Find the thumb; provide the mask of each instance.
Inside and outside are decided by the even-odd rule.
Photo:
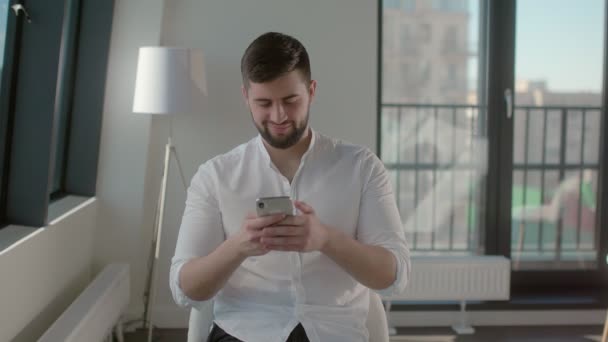
[[[304,202],[300,201],[295,201],[294,204],[298,210],[299,209],[302,212],[306,214],[314,214],[314,209],[309,205]]]

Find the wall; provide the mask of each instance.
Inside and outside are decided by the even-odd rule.
[[[41,228],[14,245],[0,252],[0,272],[3,276],[0,282],[0,302],[2,306],[0,313],[0,341],[28,342],[36,340],[43,333],[83,290],[91,279],[91,264],[93,257],[92,240],[95,228],[96,214],[96,199],[91,199],[72,214],[54,221],[47,227]]]
[[[150,140],[151,116],[142,114],[133,114],[132,109],[138,50],[139,46],[158,45],[160,41],[164,0],[117,0],[115,4],[112,35],[111,39],[99,158],[97,191],[98,205],[97,229],[94,241],[94,270],[99,271],[104,265],[114,262],[126,262],[130,263],[132,292],[129,318],[140,317],[143,311],[142,297],[146,274],[146,266],[154,209],[146,207],[150,202],[145,200],[157,195],[146,193],[152,189],[149,179],[148,163]],[[161,172],[156,167],[154,172]]]

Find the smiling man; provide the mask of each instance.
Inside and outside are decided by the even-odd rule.
[[[369,290],[390,296],[404,290],[410,271],[409,252],[387,173],[381,161],[368,149],[327,137],[309,127],[310,108],[315,97],[317,82],[312,80],[308,53],[299,41],[285,34],[270,32],[255,39],[242,56],[243,97],[260,136],[202,164],[193,178],[189,188],[175,253],[171,264],[170,284],[175,301],[182,306],[195,305],[197,301],[214,300],[214,325],[208,341],[281,342],[285,341],[346,342],[368,341],[368,334],[365,324],[369,306]],[[299,212],[292,216],[279,215],[259,217],[251,213],[258,197],[290,196]]]

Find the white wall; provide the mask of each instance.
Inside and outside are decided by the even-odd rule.
[[[365,0],[313,0],[303,1],[287,0],[223,1],[173,0],[166,2],[162,35],[162,44],[202,48],[206,59],[208,94],[202,112],[175,116],[173,120],[173,135],[188,181],[202,162],[247,140],[256,134],[248,112],[241,98],[240,58],[248,44],[257,36],[268,31],[279,31],[295,36],[306,46],[311,59],[312,75],[318,82],[318,96],[311,110],[311,123],[314,128],[326,134],[368,146],[375,151],[376,131],[377,54],[377,2]],[[185,197],[174,162],[171,170],[159,275],[159,291],[154,313],[159,326],[186,326],[185,314],[177,312],[168,288],[168,274],[170,259],[173,254]],[[154,119],[152,126],[150,153],[160,157],[167,133],[167,121]],[[161,176],[157,172],[155,182]]]
[[[91,278],[91,264],[93,256],[92,242],[96,217],[96,201],[91,199],[73,214],[53,222],[47,227],[39,229],[17,244],[0,252],[0,272],[3,276],[0,282],[0,303],[2,303],[0,313],[0,341],[28,342],[36,340],[62,313],[87,285]]]
[[[147,115],[132,113],[132,108],[138,47],[148,45],[158,45],[160,41],[164,0],[116,0],[115,5],[107,75],[98,171],[97,195],[98,201],[98,228],[95,235],[95,254],[94,263],[96,272],[110,262],[126,262],[130,263],[132,289],[130,311],[132,317],[142,313],[142,296],[145,279],[148,245],[151,235],[153,208],[149,208],[151,202],[146,199],[157,195],[149,184],[148,152],[150,141],[151,118]]]

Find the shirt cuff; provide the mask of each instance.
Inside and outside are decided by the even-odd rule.
[[[406,250],[396,249],[388,247],[385,247],[388,251],[392,253],[396,261],[396,278],[394,282],[388,287],[384,289],[380,290],[373,290],[377,293],[383,298],[386,299],[397,296],[403,293],[409,280],[409,276],[411,268],[411,263],[409,253],[407,249]]]
[[[193,300],[186,295],[181,288],[179,281],[179,276],[182,266],[189,260],[185,259],[181,259],[172,261],[170,272],[170,287],[172,294],[174,300],[177,305],[181,307],[192,307],[199,308],[203,306],[203,305],[209,301],[199,301]]]

